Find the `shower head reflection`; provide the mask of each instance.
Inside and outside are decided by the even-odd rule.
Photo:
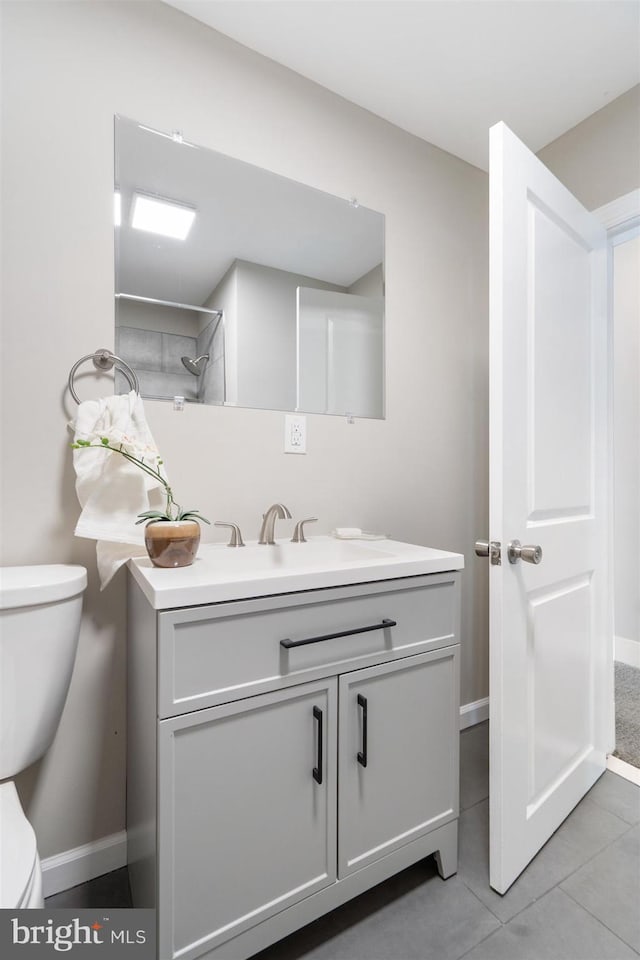
[[[186,356],[181,357],[181,360],[186,369],[193,375],[197,377],[201,376],[210,358],[208,353],[194,359]]]

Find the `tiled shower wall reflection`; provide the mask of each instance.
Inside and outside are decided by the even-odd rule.
[[[182,396],[187,400],[198,401],[198,393],[199,379],[188,373],[181,361],[182,355],[194,358],[200,354],[196,352],[198,338],[119,325],[116,329],[116,354],[124,359],[135,371],[139,379],[141,396],[148,398],[171,398],[175,396]],[[123,375],[119,372],[116,376],[116,392],[125,392],[130,389]]]

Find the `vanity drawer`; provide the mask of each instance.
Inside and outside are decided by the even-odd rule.
[[[163,718],[265,692],[288,685],[367,666],[457,643],[459,638],[459,573],[448,573],[244,601],[236,601],[158,613],[158,715]],[[318,638],[317,642],[295,645],[300,641]],[[395,621],[395,625],[384,625],[382,621]],[[294,645],[284,646],[281,641],[291,641]]]

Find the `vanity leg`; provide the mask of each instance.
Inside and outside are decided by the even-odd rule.
[[[439,849],[434,854],[435,860],[438,871],[442,878],[446,879],[453,875],[457,872],[458,848],[458,821],[455,820],[441,829],[441,840]]]

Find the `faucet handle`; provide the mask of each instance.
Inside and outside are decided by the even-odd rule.
[[[226,546],[233,547],[241,547],[245,546],[239,526],[237,524],[230,522],[222,522],[216,521],[213,526],[231,528],[231,533],[229,542]]]
[[[297,522],[295,527],[293,536],[290,542],[299,543],[307,542],[304,533],[304,526],[306,523],[317,522],[317,517],[303,519]]]

